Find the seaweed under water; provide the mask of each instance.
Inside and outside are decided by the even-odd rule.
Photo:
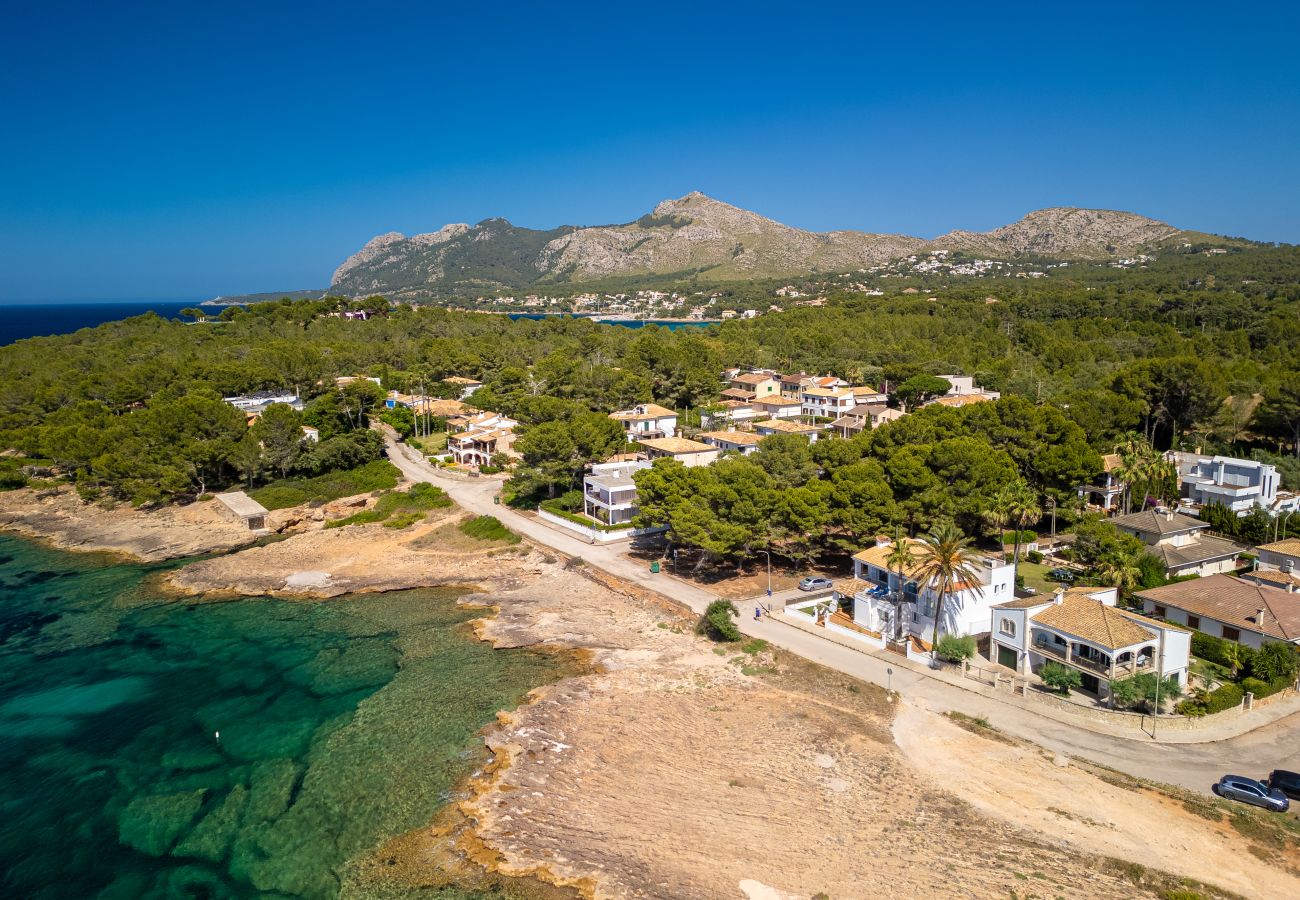
[[[129,565],[0,536],[0,846],[0,893],[14,897],[197,898],[289,897],[314,898],[394,893],[355,878],[357,862],[386,840],[429,824],[486,756],[479,733],[500,711],[517,705],[531,688],[564,675],[572,663],[557,655],[521,650],[498,651],[475,639],[467,621],[480,614],[456,605],[457,589],[416,590],[303,603],[260,598],[218,603],[179,602],[150,587],[161,566]],[[542,886],[489,877],[471,885],[445,884],[416,894],[436,898],[519,897],[551,892]]]

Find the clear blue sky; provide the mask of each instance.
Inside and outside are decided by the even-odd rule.
[[[1300,68],[1294,60],[1300,17],[1293,4],[1103,4],[934,4],[848,5],[838,13],[821,4],[423,3],[76,3],[43,1],[8,5],[0,38],[0,300],[108,297],[189,297],[325,286],[334,267],[372,235],[393,229],[409,233],[499,215],[529,227],[628,221],[660,200],[696,189],[800,227],[937,234],[952,228],[989,229],[1047,205],[1132,209],[1189,228],[1300,243]]]

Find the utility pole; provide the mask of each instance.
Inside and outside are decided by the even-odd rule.
[[[1048,502],[1050,507],[1051,517],[1051,537],[1053,545],[1055,544],[1056,532],[1056,513],[1057,503],[1055,498],[1048,496]]]

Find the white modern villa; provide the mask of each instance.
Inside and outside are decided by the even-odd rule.
[[[1281,479],[1276,466],[1258,461],[1221,456],[1208,457],[1184,453],[1174,453],[1173,458],[1179,472],[1182,505],[1191,512],[1213,503],[1221,504],[1239,516],[1245,516],[1258,506],[1274,514],[1300,508],[1300,497],[1280,491]]]
[[[594,464],[583,480],[584,514],[597,522],[607,525],[619,525],[630,524],[637,511],[637,493],[634,481],[635,473],[651,466],[650,462],[643,460],[635,460]]]
[[[902,579],[888,564],[894,541],[885,537],[878,537],[874,545],[854,555],[854,578],[851,586],[853,605],[853,620],[856,625],[889,637],[899,633],[929,641],[934,625],[938,596],[930,586],[917,583],[917,574],[924,551],[921,541],[908,539],[916,562],[903,570]],[[965,585],[947,597],[941,632],[963,635],[981,634],[988,631],[991,607],[1014,599],[1015,566],[999,558],[981,557],[978,564],[978,583]],[[901,602],[895,602],[894,596],[901,596]]]
[[[1116,588],[1078,587],[1058,590],[1055,594],[1010,600],[993,606],[990,627],[990,656],[993,661],[1020,674],[1037,673],[1049,660],[1080,671],[1081,690],[1104,700],[1109,696],[1108,682],[1141,673],[1158,671],[1186,685],[1190,657],[1191,631],[1115,607],[1118,596]]]

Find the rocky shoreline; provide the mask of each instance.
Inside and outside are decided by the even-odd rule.
[[[375,524],[327,529],[312,515],[289,524],[300,531],[281,541],[191,563],[167,575],[169,588],[197,599],[266,594],[300,600],[446,584],[478,585],[458,602],[493,611],[475,622],[476,635],[503,651],[523,647],[578,653],[585,660],[584,672],[536,689],[484,735],[494,761],[472,777],[438,821],[394,838],[349,864],[342,897],[423,890],[492,876],[548,885],[538,897],[741,898],[756,900],[891,893],[900,897],[948,894],[994,898],[1021,890],[1030,868],[1053,895],[1087,882],[1091,897],[1158,897],[1180,881],[1151,869],[1134,878],[1136,835],[1145,835],[1141,858],[1249,895],[1300,893],[1300,878],[1251,858],[1245,840],[1165,799],[1137,802],[1081,768],[1056,769],[1033,747],[966,732],[927,710],[901,706],[896,697],[761,644],[715,645],[693,634],[693,616],[666,599],[529,544],[475,547],[457,543],[455,508],[400,531]],[[1054,788],[1026,802],[1022,784],[992,779],[968,800],[960,778],[931,776],[939,761],[925,758],[931,733],[972,766],[990,757]],[[893,862],[883,867],[877,850],[887,845]]]
[[[0,530],[7,530],[63,550],[110,553],[131,561],[154,562],[228,551],[253,544],[257,538],[244,525],[225,520],[209,502],[141,511],[124,504],[105,506],[83,502],[70,486],[38,490],[28,489],[0,492]]]

